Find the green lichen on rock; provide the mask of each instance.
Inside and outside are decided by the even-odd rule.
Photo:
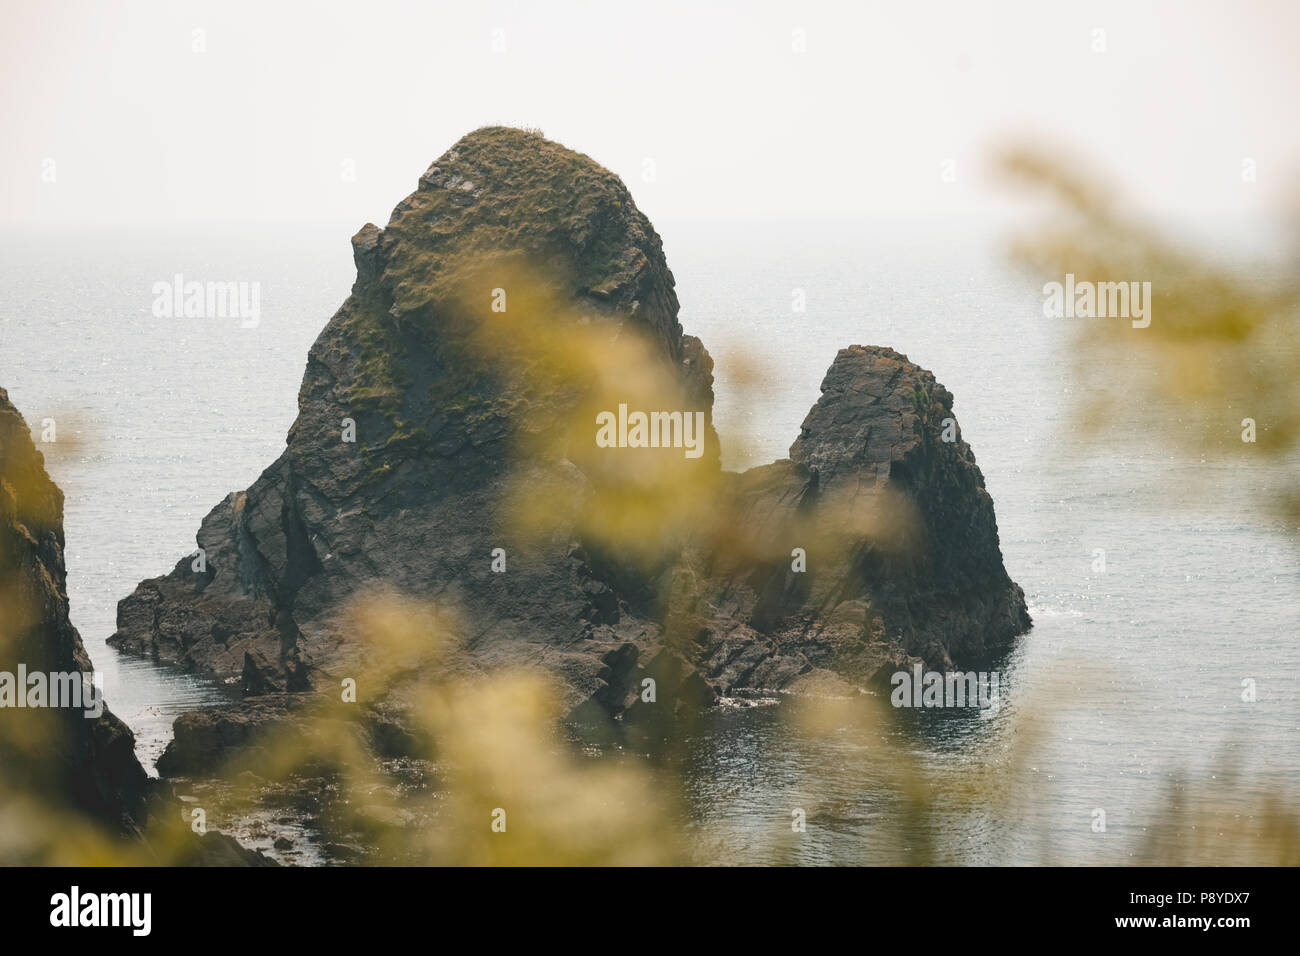
[[[402,397],[410,383],[410,377],[398,357],[402,346],[394,328],[392,319],[363,308],[358,310],[349,326],[357,359],[357,374],[348,394],[359,411],[376,410],[391,418],[397,418]]]
[[[351,352],[353,368],[346,399],[359,413],[376,412],[398,431],[402,419],[420,419],[432,399],[436,410],[466,409],[489,420],[493,414],[479,390],[483,375],[464,376],[465,393],[454,392],[453,360],[446,357],[433,386],[412,387],[427,376],[409,365],[406,356],[438,354],[450,326],[471,308],[487,308],[496,290],[524,270],[546,282],[558,299],[640,320],[679,358],[681,335],[671,273],[663,266],[661,242],[619,178],[588,157],[529,131],[495,126],[467,134],[428,168],[415,191],[397,206],[383,231],[368,225],[354,240],[359,275],[349,305],[341,312],[339,329]]]
[[[913,385],[912,398],[913,405],[920,416],[924,419],[926,413],[929,409],[931,405],[931,397],[927,388],[922,383],[918,382]]]

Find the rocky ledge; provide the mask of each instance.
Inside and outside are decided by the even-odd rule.
[[[532,133],[491,126],[467,135],[429,168],[383,229],[367,223],[353,239],[357,281],[310,351],[286,451],[246,490],[229,494],[200,524],[196,552],[120,601],[114,646],[220,677],[240,676],[247,697],[329,687],[365,666],[343,610],[357,593],[377,584],[454,609],[463,625],[462,646],[448,665],[468,672],[510,664],[536,665],[559,675],[575,714],[636,719],[642,678],[656,677],[661,711],[706,705],[717,695],[763,690],[823,692],[867,687],[912,660],[938,668],[982,662],[1031,626],[1022,593],[1003,568],[992,501],[952,412],[952,396],[928,373],[891,349],[855,346],[840,351],[786,459],[739,474],[722,471],[712,419],[712,360],[699,340],[682,332],[673,280],[656,233],[619,179],[592,160]],[[662,418],[660,447],[638,447],[637,409],[681,412],[681,423]],[[596,436],[602,412],[620,420],[603,445]]]

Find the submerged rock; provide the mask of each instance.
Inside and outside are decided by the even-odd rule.
[[[231,494],[203,520],[197,536],[202,560],[187,555],[169,575],[143,582],[119,604],[115,646],[221,677],[240,677],[247,696],[323,688],[365,671],[364,636],[351,632],[344,609],[356,594],[377,584],[455,610],[463,637],[444,664],[463,673],[506,665],[533,665],[559,675],[574,716],[633,715],[652,698],[669,710],[705,707],[721,692],[861,685],[911,658],[939,667],[982,659],[1030,626],[1022,594],[1003,569],[992,504],[973,456],[952,421],[952,397],[929,374],[888,349],[853,347],[840,352],[787,459],[737,475],[722,471],[712,419],[712,360],[700,340],[684,334],[661,241],[620,180],[588,158],[531,133],[492,126],[469,134],[432,165],[382,230],[368,223],[353,238],[357,282],[311,348],[286,451],[248,490]],[[602,414],[619,417],[618,447],[601,447],[595,427]],[[652,439],[625,424],[644,412]]]

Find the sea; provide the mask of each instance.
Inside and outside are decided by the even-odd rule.
[[[1274,505],[1294,468],[1233,454],[1202,457],[1176,447],[1138,389],[1099,429],[1084,429],[1079,408],[1091,384],[1071,352],[1079,321],[1044,317],[1042,287],[1008,259],[1005,222],[928,220],[657,222],[676,281],[684,330],[701,337],[715,359],[715,416],[727,468],[741,469],[785,457],[838,349],[854,344],[890,346],[932,372],[955,395],[954,411],[993,497],[1006,569],[1025,591],[1035,626],[1001,662],[996,706],[917,714],[898,745],[940,782],[942,796],[903,833],[887,748],[852,725],[814,734],[786,718],[787,704],[724,708],[697,729],[669,769],[682,793],[695,862],[723,864],[853,864],[935,862],[963,865],[1136,862],[1203,783],[1213,789],[1224,842],[1253,825],[1262,796],[1300,794],[1300,612],[1297,537]],[[70,613],[105,681],[108,705],[136,731],[138,756],[152,773],[178,713],[230,699],[232,687],[120,654],[107,646],[119,600],[193,551],[199,522],[228,492],[246,488],[283,449],[309,347],[355,279],[348,239],[360,223],[64,230],[12,229],[0,234],[0,381],[39,439],[52,422],[55,440],[41,443],[51,475],[64,490]],[[175,278],[259,283],[259,321],[155,315],[156,286]],[[1204,249],[1243,269],[1258,233],[1203,229]],[[1217,863],[1213,833],[1195,862]]]

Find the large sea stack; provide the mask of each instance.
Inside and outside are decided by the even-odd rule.
[[[221,677],[240,676],[248,696],[330,686],[357,665],[357,641],[343,609],[357,593],[379,585],[454,610],[464,633],[452,666],[468,671],[508,664],[534,665],[560,675],[571,707],[581,714],[617,716],[635,708],[642,675],[657,676],[659,704],[694,707],[735,692],[866,687],[912,659],[940,668],[984,660],[1030,626],[1022,593],[1003,568],[991,498],[952,414],[952,396],[929,374],[890,349],[852,346],[839,353],[787,459],[739,475],[722,470],[712,419],[712,360],[699,340],[682,332],[674,283],[657,234],[618,178],[587,157],[530,132],[491,126],[465,136],[431,166],[382,230],[368,223],[353,238],[357,282],[311,349],[286,450],[249,489],[228,495],[201,523],[194,553],[120,602],[114,645]],[[663,448],[638,448],[635,432],[613,448],[597,443],[599,415],[639,411],[681,413],[659,421]],[[693,451],[681,430],[698,420]]]

